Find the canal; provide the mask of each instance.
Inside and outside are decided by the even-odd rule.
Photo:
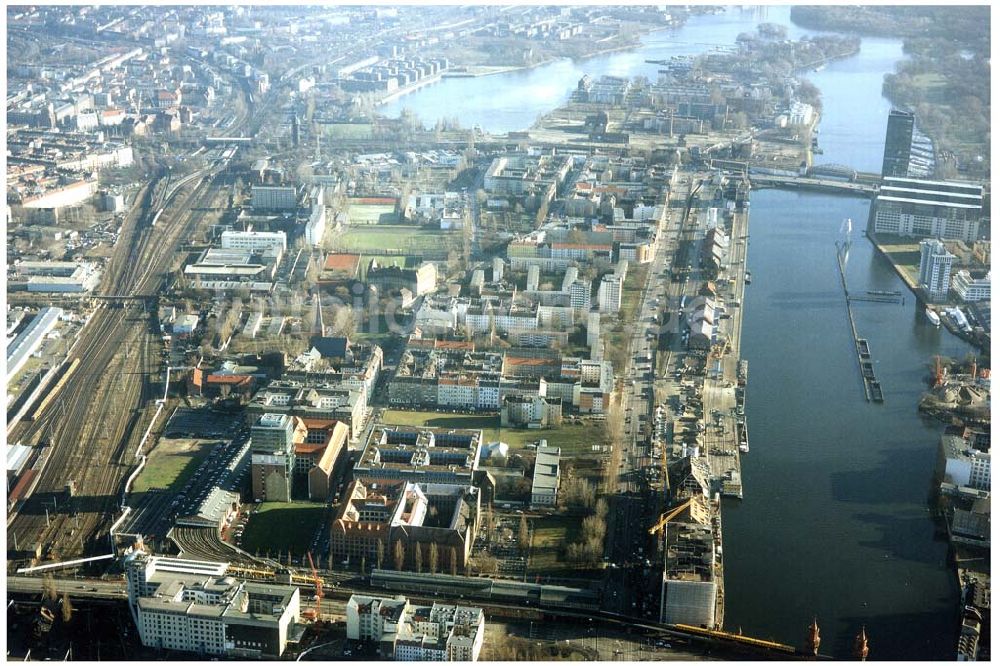
[[[868,630],[872,659],[954,659],[958,594],[947,561],[947,544],[937,537],[928,507],[940,425],[922,420],[915,409],[934,353],[962,357],[971,349],[945,331],[929,327],[905,286],[862,234],[870,202],[844,196],[765,190],[752,193],[748,266],[754,278],[746,292],[742,352],[749,363],[747,410],[751,452],[743,460],[744,500],[727,502],[723,519],[726,577],[726,628],[799,645],[804,641],[807,624],[816,616],[823,636],[821,652],[848,659],[853,637],[863,624]],[[694,17],[683,28],[646,35],[640,49],[483,78],[446,80],[417,91],[382,108],[391,117],[406,106],[427,124],[446,116],[494,132],[526,129],[540,116],[565,101],[582,74],[656,77],[656,67],[643,61],[697,53],[733,43],[738,33],[752,31],[759,22],[783,23],[792,39],[810,33],[791,24],[787,5],[752,9],[730,8],[725,14]],[[822,90],[823,110],[816,163],[840,163],[865,171],[879,171],[889,104],[881,95],[882,78],[903,55],[900,40],[863,38],[860,53],[807,75]],[[905,306],[858,302],[855,312],[859,333],[869,340],[886,403],[866,403],[838,275],[834,243],[845,239],[840,230],[844,217],[855,221],[846,270],[850,290],[900,290],[906,294]]]

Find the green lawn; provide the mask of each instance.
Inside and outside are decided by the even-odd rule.
[[[354,251],[362,253],[375,250],[405,250],[411,254],[419,255],[422,251],[439,250],[449,246],[461,247],[461,233],[411,225],[380,225],[360,225],[356,227],[348,227],[334,242],[338,251]]]
[[[326,508],[324,504],[305,502],[282,503],[278,502],[265,502],[249,520],[243,538],[242,549],[250,553],[259,552],[263,554],[269,551],[282,557],[290,550],[295,554],[300,555],[308,550],[314,533],[325,515]]]
[[[636,311],[639,306],[639,299],[643,288],[645,284],[649,269],[648,265],[644,266],[638,266],[632,263],[629,267],[623,287],[623,296],[622,311],[626,321],[635,321]]]
[[[599,455],[592,452],[590,447],[594,444],[604,444],[604,425],[587,423],[575,424],[565,423],[562,427],[555,429],[525,429],[499,428],[499,415],[444,414],[433,412],[386,410],[383,417],[383,423],[420,427],[482,429],[485,442],[493,441],[498,438],[515,450],[522,449],[540,439],[546,439],[549,446],[560,447],[564,455]]]
[[[148,459],[147,463],[133,485],[132,493],[143,493],[152,489],[161,489],[169,491],[179,490],[195,472],[214,447],[215,442],[204,442],[192,445],[189,440],[162,440]]]

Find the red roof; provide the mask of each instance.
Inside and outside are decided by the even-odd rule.
[[[327,255],[324,264],[323,269],[332,271],[345,272],[356,274],[359,268],[361,256],[357,254],[336,254],[332,253]]]
[[[207,383],[212,384],[227,384],[236,385],[248,383],[253,379],[251,375],[228,374],[212,374],[207,377]]]
[[[369,205],[396,205],[397,201],[395,198],[383,197],[362,197],[350,199],[350,204]]]
[[[335,419],[330,419],[314,418],[300,417],[300,419],[308,430],[332,430],[339,421]]]

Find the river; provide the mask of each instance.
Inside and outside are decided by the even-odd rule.
[[[726,628],[799,645],[804,642],[808,622],[817,617],[823,638],[821,652],[849,659],[853,636],[865,624],[873,659],[954,659],[956,642],[957,592],[944,541],[937,539],[928,507],[940,425],[922,420],[916,409],[930,358],[937,353],[961,357],[971,348],[925,322],[912,295],[862,234],[870,202],[850,197],[768,190],[752,193],[748,266],[754,277],[746,295],[742,354],[750,363],[747,409],[751,451],[743,460],[744,500],[726,502],[723,519],[726,560]],[[494,133],[523,129],[566,100],[582,74],[656,77],[656,67],[643,61],[700,52],[732,43],[737,35],[764,21],[784,24],[791,38],[812,33],[790,24],[787,5],[752,9],[729,8],[725,14],[693,17],[682,28],[646,34],[639,49],[483,78],[444,80],[401,98],[382,108],[390,116],[406,106],[426,123],[447,116]],[[889,104],[881,95],[882,78],[903,55],[900,40],[863,38],[860,53],[807,75],[822,90],[823,112],[816,163],[839,163],[867,171],[879,171]],[[866,403],[836,265],[835,246],[843,218],[856,221],[846,274],[850,290],[900,290],[906,294],[905,306],[858,302],[855,313],[859,333],[870,341],[886,403]]]

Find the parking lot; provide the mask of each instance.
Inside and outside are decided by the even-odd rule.
[[[242,420],[239,415],[217,412],[207,409],[195,409],[184,407],[179,407],[170,418],[165,428],[163,436],[170,438],[180,437],[203,438],[230,438],[236,436],[242,426]]]

